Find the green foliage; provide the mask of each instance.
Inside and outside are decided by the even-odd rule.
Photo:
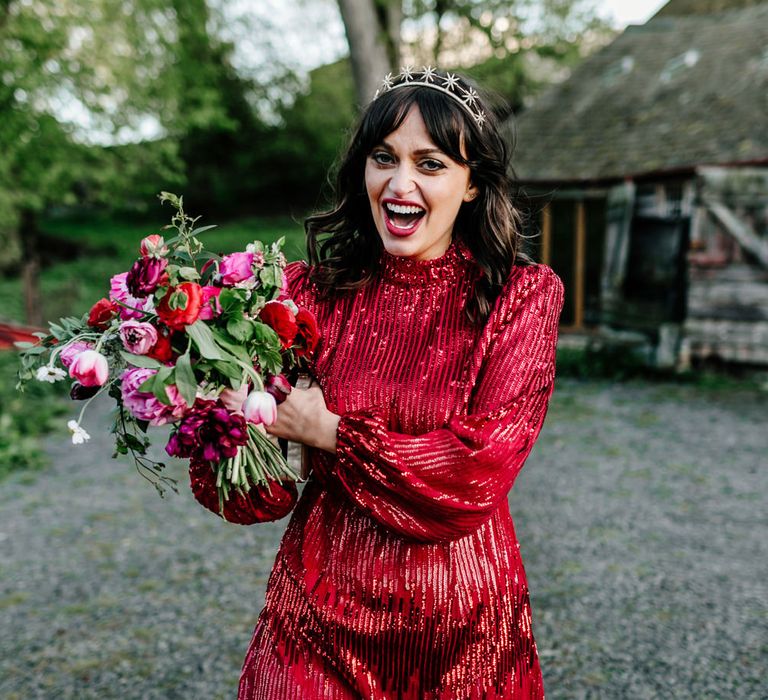
[[[39,382],[31,382],[24,394],[16,390],[16,373],[19,363],[17,353],[10,351],[0,352],[0,479],[15,471],[42,468],[46,463],[45,456],[40,446],[38,438],[55,427],[54,419],[66,414],[67,410],[63,398],[67,390],[66,382],[53,385]]]
[[[324,66],[311,71],[306,92],[299,94],[291,106],[281,110],[282,123],[273,128],[268,148],[262,154],[263,164],[253,175],[262,179],[260,195],[292,206],[311,207],[316,206],[328,172],[335,162],[346,142],[356,115],[354,89],[350,64],[347,58]]]
[[[623,380],[635,377],[649,377],[654,374],[654,370],[647,364],[642,357],[623,346],[603,346],[605,347],[580,349],[560,347],[557,352],[556,369],[558,376],[564,376],[585,379],[607,378],[617,380]]]

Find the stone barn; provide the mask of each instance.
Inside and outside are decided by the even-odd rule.
[[[566,304],[562,319],[562,338],[604,342],[612,338],[638,343],[652,365],[685,367],[692,359],[768,365],[768,0],[672,0],[643,26],[630,26],[609,45],[579,65],[569,79],[545,92],[530,108],[504,126],[515,143],[514,171],[532,201],[531,230],[537,233],[534,253],[558,272],[566,286]]]

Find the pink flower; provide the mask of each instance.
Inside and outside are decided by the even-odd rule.
[[[164,240],[162,236],[158,234],[153,234],[146,237],[141,241],[140,248],[140,254],[144,257],[161,257],[169,252],[167,246],[164,245]]]
[[[74,341],[63,348],[59,354],[59,358],[63,366],[67,369],[69,369],[73,361],[78,354],[84,351],[93,349],[93,344],[85,341]]]
[[[277,420],[277,407],[275,399],[270,393],[259,391],[253,391],[248,396],[242,407],[243,414],[249,423],[271,425]]]
[[[137,419],[147,421],[152,425],[163,425],[177,420],[183,416],[186,410],[186,405],[175,385],[166,386],[166,395],[172,405],[163,404],[151,393],[139,391],[139,388],[146,380],[155,375],[157,370],[142,368],[129,368],[121,375],[121,390],[124,404]]]
[[[231,286],[237,283],[254,278],[253,268],[254,254],[245,252],[238,252],[224,256],[219,265],[219,274],[222,284],[226,286]]]
[[[105,356],[95,350],[89,349],[77,354],[72,361],[69,368],[69,373],[72,378],[76,380],[82,385],[88,387],[97,386],[101,386],[106,382],[109,372],[109,368],[107,360]]]
[[[142,311],[151,311],[154,305],[151,297],[143,298],[139,298],[132,296],[128,290],[126,280],[128,272],[113,276],[110,281],[110,299],[111,299],[133,308],[126,308],[119,305],[119,314],[122,319],[140,318],[143,314]],[[139,309],[135,312],[133,309]]]
[[[122,342],[127,351],[139,355],[143,355],[149,352],[157,342],[158,336],[156,328],[149,323],[132,320],[127,320],[121,324],[119,331],[119,335]]]
[[[219,302],[218,297],[221,292],[221,287],[205,286],[202,289],[202,296],[201,307],[198,318],[204,320],[211,320],[221,313],[221,306]]]

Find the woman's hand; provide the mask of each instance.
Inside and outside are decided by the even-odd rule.
[[[340,416],[328,410],[320,386],[313,382],[307,389],[294,388],[284,401],[277,406],[277,421],[265,429],[269,434],[330,452],[336,453],[336,436]]]

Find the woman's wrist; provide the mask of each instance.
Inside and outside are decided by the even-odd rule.
[[[317,437],[313,446],[331,453],[336,453],[337,432],[340,419],[340,416],[330,411],[325,411],[320,419]]]

